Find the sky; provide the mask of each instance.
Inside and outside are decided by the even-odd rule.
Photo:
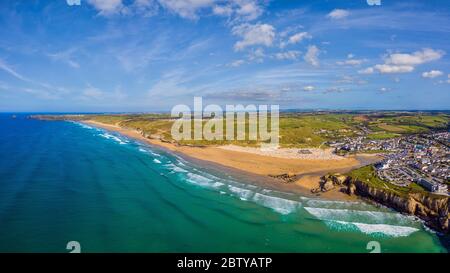
[[[380,5],[369,5],[367,0],[271,0],[30,0],[16,1],[12,0],[0,2],[0,112],[139,112],[168,111],[177,104],[193,105],[194,96],[202,96],[204,104],[278,104],[281,109],[319,109],[450,110],[450,6],[447,1],[380,0]]]

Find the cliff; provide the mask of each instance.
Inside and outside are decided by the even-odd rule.
[[[403,213],[414,215],[425,221],[428,226],[438,231],[449,234],[449,197],[445,196],[437,195],[426,192],[411,191],[411,192],[405,194],[401,194],[394,191],[377,187],[347,175],[345,180],[341,185],[346,192],[351,195],[354,194],[374,201]],[[342,175],[330,175],[324,179],[328,181],[342,181]]]

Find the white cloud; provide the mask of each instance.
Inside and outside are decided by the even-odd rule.
[[[199,18],[197,12],[202,9],[211,8],[213,14],[221,16],[230,16],[234,14],[238,19],[249,20],[253,20],[259,17],[264,11],[262,7],[257,0],[233,0],[227,1],[205,0],[158,0],[161,6],[170,11],[184,18],[193,19]]]
[[[335,9],[326,16],[332,19],[342,19],[350,15],[350,12],[346,10],[340,9]]]
[[[304,57],[304,60],[308,63],[314,66],[318,66],[319,64],[318,55],[320,54],[320,50],[314,45],[310,46],[309,46],[306,53]]]
[[[70,48],[70,49],[60,52],[53,53],[49,54],[47,54],[51,59],[56,61],[60,61],[68,65],[73,68],[80,68],[80,67],[79,63],[74,60],[73,59],[72,54],[77,50],[74,48]]]
[[[290,50],[292,51],[280,52],[275,54],[274,57],[279,60],[297,60],[301,53],[300,51]]]
[[[312,38],[312,37],[309,33],[305,32],[302,32],[295,34],[290,37],[288,41],[290,44],[294,44],[299,43],[303,40]]]
[[[280,44],[280,48],[283,48],[290,44],[296,44],[306,39],[311,39],[312,37],[309,33],[305,32],[300,32],[288,37],[290,38],[286,41],[282,41]]]
[[[404,53],[397,53],[389,54],[384,57],[384,64],[378,64],[372,67],[359,71],[360,74],[372,74],[376,70],[380,73],[384,74],[397,73],[406,73],[414,71],[415,67],[422,64],[438,60],[444,56],[445,52],[441,50],[435,50],[428,48],[422,49],[424,50],[414,52],[410,54]]]
[[[135,0],[132,5],[132,6],[136,12],[137,13],[142,15],[145,17],[156,15],[158,12],[159,7],[155,1],[156,0]]]
[[[232,62],[229,66],[234,67],[238,67],[246,63],[244,62],[246,61],[239,59],[241,60],[236,60]]]
[[[386,92],[390,91],[390,89],[385,87],[381,87],[383,88],[380,88],[380,92]]]
[[[259,63],[263,62],[265,55],[264,50],[262,48],[258,48],[255,50],[251,50],[249,54],[248,55],[248,60],[251,61],[255,61]]]
[[[398,73],[406,73],[411,72],[415,69],[414,68],[413,66],[403,65],[394,65],[384,64],[374,65],[374,69],[378,70],[379,72],[383,74]]]
[[[303,90],[306,91],[314,91],[315,89],[315,87],[310,85],[308,86],[303,87]]]
[[[212,0],[158,0],[161,6],[174,13],[175,13],[184,18],[193,19],[197,19],[197,11],[203,8],[210,7],[213,5],[214,1]]]
[[[122,92],[120,86],[116,87],[114,91],[112,92],[106,92],[96,87],[92,86],[88,84],[88,86],[82,91],[80,99],[87,100],[97,100],[101,101],[118,100],[122,100],[126,98],[127,96],[126,94]]]
[[[263,8],[259,5],[258,5],[257,1],[251,0],[234,0],[234,1],[237,5],[236,14],[242,17],[247,20],[253,20],[257,18],[263,13]]]
[[[345,65],[356,66],[361,64],[366,61],[363,59],[347,59],[349,60],[335,62],[339,65]]]
[[[102,15],[106,16],[116,14],[121,12],[124,11],[125,6],[123,5],[122,0],[88,0],[88,3],[92,5],[96,9],[98,10],[100,15]]]
[[[43,82],[39,82],[24,76],[15,70],[9,65],[0,58],[0,70],[2,70],[14,77],[20,80],[33,86],[37,86],[39,88],[21,88],[20,90],[30,94],[32,94],[45,99],[54,99],[58,98],[62,95],[70,93],[70,91],[63,87],[54,86],[50,84]]]
[[[365,69],[363,69],[358,71],[359,74],[372,74],[374,73],[374,69],[373,67],[369,67]]]
[[[152,16],[157,14],[160,8],[162,8],[172,13],[184,18],[196,20],[199,16],[200,10],[207,10],[215,15],[233,17],[233,23],[253,20],[259,17],[264,11],[265,0],[132,0],[88,0],[86,1],[99,12],[99,15],[108,16],[116,14]]]
[[[400,53],[396,53],[388,55],[385,59],[385,63],[388,64],[403,66],[414,66],[433,61],[440,59],[446,53],[441,50],[435,50],[428,48],[426,48],[421,51],[417,51],[411,54]]]
[[[246,23],[247,24],[242,24],[238,26],[233,27],[232,32],[233,34],[242,38],[242,40],[235,43],[234,48],[237,51],[244,49],[246,47],[256,45],[272,46],[275,35],[275,29],[272,25],[266,24],[254,24],[254,25]]]
[[[17,72],[1,59],[0,60],[0,69],[4,71],[14,77],[20,80],[27,82],[31,82],[32,81]]]
[[[31,88],[22,88],[19,90],[42,99],[50,100],[54,100],[60,98],[58,95],[47,90]]]
[[[217,5],[213,7],[213,13],[220,16],[230,16],[233,12],[233,10],[231,6],[225,5]]]
[[[430,70],[432,71],[422,73],[422,77],[427,78],[433,78],[438,77],[443,75],[443,72],[442,71],[434,70]]]
[[[341,61],[336,62],[336,64],[341,65],[345,65],[356,66],[361,64],[366,61],[368,60],[364,59],[354,59],[354,54],[351,53],[347,55],[347,60]]]

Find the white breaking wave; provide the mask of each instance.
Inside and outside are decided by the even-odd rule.
[[[186,166],[183,162],[179,161],[178,160],[178,164],[182,166]]]
[[[106,139],[110,139],[115,141],[122,145],[127,144],[128,142],[128,141],[120,139],[119,137],[106,133],[102,133],[104,134],[100,134],[100,136],[106,138]]]
[[[95,129],[93,127],[80,123],[76,123],[79,124],[82,128],[89,129]]]
[[[262,194],[262,193],[255,192],[251,190],[238,187],[230,185],[228,185],[228,188],[232,194],[238,197],[242,200],[248,201],[252,201],[258,204],[271,209],[281,214],[289,214],[294,212],[297,208],[301,206],[301,203],[299,202],[274,196]],[[263,190],[263,192],[267,192]]]
[[[82,123],[74,121],[68,121],[75,124],[76,124],[81,127],[85,129],[100,131],[102,130],[95,127],[92,127]]]
[[[356,231],[375,236],[379,235],[397,237],[408,236],[420,229],[410,226],[406,226],[415,223],[411,219],[400,214],[391,212],[375,211],[374,207],[362,202],[353,202],[335,201],[304,197],[298,197],[298,201],[290,200],[294,197],[283,198],[287,194],[267,189],[263,189],[254,185],[242,184],[234,180],[221,178],[207,172],[203,172],[187,166],[180,157],[175,163],[170,163],[162,165],[169,169],[180,174],[187,182],[204,187],[215,189],[222,195],[230,194],[244,201],[250,201],[284,215],[293,213],[303,206],[306,211],[318,219],[325,222],[329,227],[337,230]],[[106,138],[115,140],[122,144],[127,143],[115,136],[106,133],[101,135]],[[139,148],[139,151],[149,153],[156,156],[162,156],[147,149]],[[163,163],[156,158],[152,162],[159,164]]]
[[[234,194],[238,196],[241,200],[249,200],[254,194],[255,193],[250,190],[244,189],[230,185],[228,185],[228,189]]]
[[[188,171],[184,169],[179,167],[172,163],[169,163],[164,165],[169,168],[171,170],[175,172],[182,173],[187,173]]]
[[[371,211],[363,210],[337,209],[324,208],[304,207],[308,212],[317,218],[321,220],[328,220],[341,221],[352,222],[355,220],[371,224],[392,223],[408,224],[412,222],[406,217],[398,213],[390,212]]]
[[[363,209],[361,208],[368,209],[374,209],[370,205],[362,203],[363,202],[345,201],[340,201],[326,200],[310,198],[304,197],[299,198],[303,201],[305,206],[310,207],[326,208],[337,209]]]
[[[373,235],[382,235],[394,237],[406,237],[419,230],[413,227],[393,225],[383,224],[371,224],[355,222],[337,221],[325,221],[330,228],[341,230],[354,230],[362,232],[366,234]]]
[[[151,151],[149,151],[150,153],[151,154],[158,157],[161,157],[161,155],[153,152]]]
[[[279,213],[284,214],[288,214],[294,212],[300,205],[300,203],[296,201],[281,198],[273,196],[265,195],[259,193],[255,193],[252,200],[265,207],[266,207],[270,208]]]
[[[215,181],[204,176],[193,173],[187,173],[187,181],[201,186],[217,188],[225,184]]]

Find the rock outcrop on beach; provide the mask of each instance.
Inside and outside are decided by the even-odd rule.
[[[346,192],[351,195],[356,195],[374,201],[403,213],[416,216],[424,221],[430,227],[438,231],[445,233],[449,233],[449,208],[450,200],[448,196],[437,195],[426,192],[423,193],[419,192],[409,193],[405,195],[401,195],[394,192],[379,188],[374,187],[362,181],[349,176],[337,175],[324,176],[325,181],[334,181],[335,185],[339,183]]]
[[[312,193],[326,192],[342,186],[346,182],[347,178],[347,176],[339,174],[335,174],[333,175],[328,175],[322,176],[319,185],[319,187],[311,190]]]
[[[279,180],[280,180],[285,183],[292,183],[296,181],[297,179],[297,175],[292,173],[282,173],[284,174],[274,175],[270,175],[268,176]]]

